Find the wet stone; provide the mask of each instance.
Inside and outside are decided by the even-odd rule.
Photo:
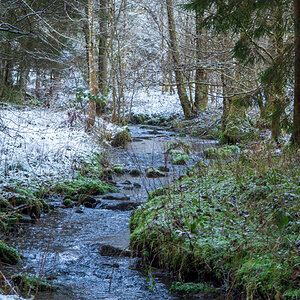
[[[109,193],[111,194],[107,194],[102,197],[102,199],[107,200],[130,200],[130,197],[124,194],[120,193]]]
[[[82,214],[84,213],[83,209],[81,208],[77,208],[75,211],[75,213]]]
[[[110,245],[101,245],[99,251],[100,255],[104,256],[119,257],[124,256],[122,257],[129,257],[133,255],[133,252],[129,250],[125,249],[120,249]]]
[[[121,202],[115,202],[105,203],[100,207],[101,209],[114,210],[125,211],[129,211],[134,209],[140,205],[141,205],[141,202],[133,202],[123,201]]]
[[[128,180],[125,181],[121,184],[127,185],[131,185],[131,182]]]
[[[22,218],[19,219],[19,223],[29,224],[33,224],[37,221],[36,220],[32,218],[28,215],[22,215]]]
[[[126,190],[132,190],[135,188],[132,186],[124,186],[123,189]]]

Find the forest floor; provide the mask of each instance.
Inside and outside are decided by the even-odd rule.
[[[173,287],[175,291],[185,294],[196,294],[207,287],[204,283],[210,282],[231,297],[233,295],[238,299],[300,299],[299,279],[300,275],[299,244],[300,238],[299,231],[300,185],[299,153],[286,149],[279,150],[267,143],[252,143],[243,147],[235,146],[226,146],[204,150],[207,160],[203,160],[187,171],[187,175],[183,177],[173,185],[156,190],[149,195],[148,201],[135,211],[130,223],[131,235],[131,248],[139,250],[147,264],[162,267],[174,274],[178,281]]]
[[[147,202],[137,209],[131,220],[131,247],[138,250],[150,267],[159,266],[170,271],[177,282],[172,287],[176,293],[194,294],[205,292],[235,294],[238,298],[299,299],[299,209],[300,195],[299,153],[291,151],[286,147],[277,148],[270,142],[267,130],[259,140],[234,146],[212,147],[205,150],[195,166],[186,164],[186,176],[180,176],[180,180],[166,188],[155,191],[149,195]],[[0,170],[2,175],[0,185],[1,233],[14,231],[21,223],[33,221],[43,213],[49,212],[49,205],[44,199],[53,193],[61,193],[61,182],[73,201],[78,196],[85,193],[104,193],[114,188],[103,182],[110,177],[109,173],[112,166],[107,155],[105,140],[110,139],[121,129],[101,119],[97,120],[97,129],[91,134],[85,134],[83,118],[74,110],[62,111],[40,108],[26,108],[18,109],[8,106],[0,110]],[[216,108],[202,112],[198,119],[187,121],[174,118],[182,115],[175,97],[163,97],[153,105],[153,100],[158,96],[153,92],[147,100],[132,109],[134,122],[143,126],[161,126],[165,129],[172,127],[182,136],[188,134],[198,138],[217,138],[221,112]],[[8,252],[3,242],[0,246],[0,255],[2,262],[7,263],[21,259],[11,247]],[[185,158],[189,156],[189,149],[183,148],[172,151],[170,159],[186,162]],[[118,166],[113,172],[122,172]],[[74,204],[65,202],[64,207]]]

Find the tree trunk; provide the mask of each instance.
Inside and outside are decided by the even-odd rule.
[[[88,17],[89,19],[88,12],[88,7],[85,6],[85,20],[81,23],[83,24],[82,27],[83,32],[85,41],[85,48],[86,60],[88,73],[89,75],[89,26]],[[89,80],[88,76],[87,79],[88,80]]]
[[[201,67],[200,66],[200,62],[202,58],[201,52],[200,51],[202,47],[202,45],[200,37],[202,33],[202,29],[199,25],[201,20],[200,17],[199,13],[196,12],[196,59],[197,67],[195,77],[195,99],[194,104],[196,109],[199,110],[199,109],[207,107],[208,103],[208,85],[202,83],[205,82],[207,78],[205,70]]]
[[[184,114],[186,118],[191,118],[191,107],[184,83],[184,76],[181,70],[179,69],[180,65],[179,53],[178,51],[177,44],[176,29],[174,16],[174,12],[172,0],[166,0],[168,20],[168,26],[170,39],[169,46],[172,53],[173,60],[175,68],[175,75],[178,94]]]
[[[35,88],[35,96],[37,100],[40,100],[40,95],[41,79],[41,75],[39,67],[37,67],[36,73]]]
[[[229,98],[230,92],[230,85],[227,78],[226,79],[223,73],[221,75],[222,86],[223,88],[223,111],[221,119],[222,131],[223,132],[225,131],[227,123],[227,120],[229,113],[231,105],[231,98]]]
[[[88,9],[89,31],[89,89],[91,97],[89,105],[89,110],[88,117],[86,121],[86,131],[90,130],[91,127],[94,126],[96,114],[96,103],[93,98],[97,96],[97,92],[98,90],[96,74],[95,61],[95,47],[94,40],[95,42],[94,35],[94,0],[89,0],[88,3]]]
[[[108,6],[107,0],[100,0],[99,27],[100,25],[99,46],[98,67],[99,67],[98,74],[99,91],[101,95],[105,95],[107,92],[108,70],[107,48],[108,28],[108,11],[107,4]],[[101,109],[98,104],[97,107],[97,114],[99,115],[101,111]]]
[[[299,147],[300,143],[300,0],[294,0],[294,8],[295,30],[295,76],[294,99],[294,113],[293,126],[292,139],[292,143]]]

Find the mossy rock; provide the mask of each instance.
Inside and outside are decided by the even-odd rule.
[[[151,178],[165,177],[166,176],[164,172],[159,171],[159,170],[152,167],[146,170],[146,177]]]
[[[170,170],[168,167],[164,166],[160,166],[159,165],[158,170],[164,172],[169,172]]]
[[[71,199],[67,198],[63,200],[63,204],[66,208],[70,208],[74,207],[74,203]]]
[[[80,197],[80,195],[102,195],[106,193],[113,192],[117,191],[117,188],[106,183],[100,180],[82,177],[78,177],[78,178],[70,182],[60,183],[52,188],[52,192],[62,194],[65,198],[69,198],[72,200],[78,200]]]
[[[189,155],[184,152],[181,150],[171,150],[170,153],[172,157],[173,161],[171,162],[175,165],[185,165],[189,160]]]
[[[149,115],[145,114],[131,114],[130,119],[130,123],[135,124],[142,124],[149,120],[150,119]]]
[[[174,282],[171,287],[170,289],[172,292],[184,295],[203,293],[219,293],[219,291],[217,290],[212,286],[206,283],[196,283],[190,282],[188,283]]]
[[[141,175],[141,171],[140,170],[135,168],[135,169],[130,170],[129,174],[134,177],[137,177]]]
[[[115,173],[121,175],[126,173],[127,171],[124,167],[123,165],[117,164],[118,165],[114,165],[113,168],[112,168]]]
[[[132,141],[131,134],[130,134],[128,129],[127,128],[122,131],[118,132],[113,138],[111,142],[111,145],[114,147],[119,147],[123,148],[125,147],[127,143]]]
[[[220,158],[224,159],[235,156],[235,155],[240,153],[241,151],[239,147],[235,145],[230,145],[232,146],[226,146],[219,148],[214,147],[208,148],[204,150],[204,156],[209,159],[215,159]]]
[[[158,118],[153,118],[149,120],[145,123],[148,125],[152,125],[156,126],[160,125],[160,119]]]
[[[3,263],[9,264],[13,265],[18,263],[21,259],[19,254],[17,250],[11,247],[10,247],[2,241],[0,241],[0,261]]]
[[[141,184],[134,182],[133,185],[135,188],[141,188]]]
[[[36,276],[26,273],[17,273],[19,274],[14,274],[11,278],[14,284],[18,286],[20,290],[27,294],[29,293],[32,294],[36,292],[37,290],[40,291],[49,291],[53,290],[58,289],[58,287],[50,283],[46,280],[44,278],[40,278]]]
[[[190,154],[191,149],[191,145],[189,143],[185,143],[179,140],[176,140],[172,142],[168,148],[167,153],[171,153],[171,152],[176,150],[177,151],[182,152],[180,153]]]

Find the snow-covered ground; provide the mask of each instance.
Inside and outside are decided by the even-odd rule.
[[[26,183],[33,179],[54,180],[58,178],[72,176],[74,173],[74,168],[79,164],[82,159],[87,160],[94,152],[98,152],[102,151],[100,143],[97,140],[101,134],[110,135],[114,135],[119,129],[118,127],[106,122],[99,118],[97,121],[98,135],[91,135],[84,132],[84,116],[75,111],[33,107],[22,109],[17,109],[9,106],[0,110],[0,172],[2,181],[14,179]],[[147,94],[146,90],[137,92],[134,98],[132,111],[135,113],[172,115],[170,114],[181,114],[182,112],[177,95],[162,94],[157,90],[150,90]]]
[[[94,152],[101,150],[99,143],[94,140],[92,136],[85,133],[83,122],[74,122],[75,124],[72,128],[69,121],[70,117],[66,111],[57,111],[41,108],[31,108],[18,110],[11,108],[0,110],[0,172],[2,179],[16,179],[26,182],[33,178],[37,179],[43,177],[46,179],[71,176],[74,168],[80,159],[89,157]],[[108,129],[113,130],[112,126]],[[103,121],[103,128],[105,124]]]
[[[165,116],[172,115],[176,114],[183,115],[182,107],[181,106],[177,93],[170,95],[170,93],[162,93],[160,88],[155,88],[157,89],[152,88],[147,90],[143,89],[138,90],[135,94],[133,100],[132,112],[135,114],[148,114],[146,115],[164,114]],[[127,102],[130,102],[130,95],[127,95]]]

